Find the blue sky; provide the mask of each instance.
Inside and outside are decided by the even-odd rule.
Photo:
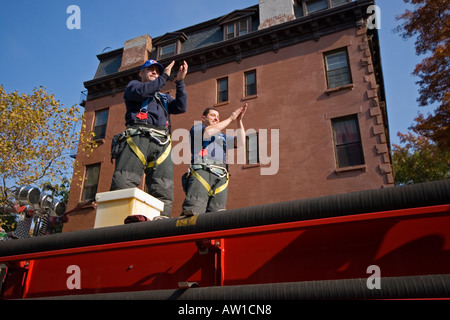
[[[83,82],[92,79],[98,66],[98,60],[96,56],[108,47],[115,49],[123,47],[125,41],[145,34],[155,37],[221,16],[237,9],[242,9],[257,4],[259,0],[168,0],[162,1],[144,0],[77,0],[19,0],[15,1],[1,1],[0,6],[0,82],[7,92],[18,90],[22,93],[31,93],[34,87],[45,86],[65,107],[80,103],[80,92],[84,90]],[[405,10],[406,6],[402,0],[375,0],[381,11],[381,26],[380,33],[384,78],[386,89],[389,124],[392,143],[398,143],[397,132],[406,133],[419,111],[426,113],[433,109],[418,108],[418,87],[415,83],[418,79],[410,75],[421,58],[415,55],[413,39],[406,41],[392,31],[399,23],[394,18]],[[70,5],[78,5],[81,11],[81,30],[69,30],[65,24],[70,15],[66,11]]]

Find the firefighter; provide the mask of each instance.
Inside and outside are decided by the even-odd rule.
[[[239,147],[244,149],[245,155],[245,129],[243,123],[243,118],[248,105],[246,104],[233,112],[227,119],[220,121],[219,112],[213,108],[206,108],[202,116],[202,123],[194,125],[190,130],[191,154],[191,165],[188,172],[183,177],[182,181],[186,196],[182,208],[183,212],[182,215],[197,214],[207,212],[218,212],[226,209],[229,177],[226,155],[227,148]],[[234,121],[238,122],[237,136],[228,136],[222,132]]]
[[[187,111],[187,97],[184,80],[188,70],[188,66],[186,62],[181,65],[174,79],[176,86],[176,97],[174,98],[168,94],[163,94],[159,92],[169,79],[175,62],[173,61],[165,68],[155,60],[148,60],[142,65],[139,75],[141,80],[131,80],[124,91],[124,97],[126,108],[125,118],[127,129],[114,137],[111,149],[111,157],[116,160],[110,191],[136,187],[141,183],[142,176],[145,172],[146,191],[150,194],[164,203],[164,209],[160,217],[170,217],[173,203],[173,182],[174,166],[171,155],[170,122],[170,114],[181,114]]]

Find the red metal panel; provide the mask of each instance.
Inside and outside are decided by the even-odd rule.
[[[19,278],[8,275],[7,282],[8,294],[2,298],[19,298],[18,292],[22,292],[22,298],[33,297],[111,292],[166,289],[177,289],[179,282],[197,282],[201,287],[227,285],[286,282],[368,277],[367,266],[376,265],[380,268],[382,277],[449,273],[450,267],[450,204],[430,207],[372,213],[208,232],[100,245],[5,257],[0,257],[0,263],[23,267],[30,261],[28,275],[25,268],[18,268],[24,272]],[[67,268],[73,265],[79,267],[80,289],[71,289],[67,282],[73,275]]]
[[[432,208],[394,211],[326,219],[322,219],[319,224],[311,224],[312,221],[291,224],[292,229],[282,229],[265,232],[232,236],[226,238],[224,242],[225,253],[224,264],[224,285],[254,284],[299,281],[360,278],[368,277],[367,268],[372,265],[378,266],[384,277],[448,273],[450,269],[450,213],[449,206],[438,206]]]
[[[29,276],[23,296],[24,298],[73,294],[80,294],[163,289],[177,289],[179,282],[196,282],[203,286],[210,286],[215,285],[216,278],[215,261],[215,254],[210,251],[206,254],[200,254],[194,242],[185,242],[154,245],[144,245],[115,249],[86,251],[81,253],[50,256],[46,258],[33,260],[32,271]],[[68,266],[77,266],[79,271],[76,275]],[[73,287],[79,279],[80,288]]]
[[[24,261],[19,263],[9,263],[7,273],[2,288],[1,297],[4,299],[17,299],[22,297],[29,269],[29,262]]]

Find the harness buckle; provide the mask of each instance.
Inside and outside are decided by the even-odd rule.
[[[166,131],[162,130],[158,130],[153,128],[139,127],[139,131],[143,134],[148,135],[158,143],[158,144],[162,146],[167,144],[170,140]],[[165,139],[165,141],[162,141],[162,139]]]
[[[150,129],[149,132],[150,136],[160,145],[166,145],[170,140],[168,137],[166,132],[154,129]],[[159,138],[164,138],[166,139],[164,142],[159,139]],[[159,137],[158,139],[158,135]]]
[[[229,174],[228,173],[227,169],[221,166],[214,165],[210,164],[206,164],[204,163],[202,164],[192,164],[191,167],[193,171],[201,169],[207,170],[213,174],[220,178],[223,178],[227,176]]]
[[[220,178],[227,176],[228,172],[226,169],[220,166],[213,165],[209,165],[207,166],[209,170],[209,171]]]

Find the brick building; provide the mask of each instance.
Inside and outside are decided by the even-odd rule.
[[[180,215],[184,193],[181,186],[181,176],[189,168],[188,139],[186,134],[195,121],[200,121],[203,108],[215,106],[224,118],[246,101],[249,105],[244,121],[248,136],[245,164],[232,154],[230,169],[231,174],[228,209],[393,186],[388,125],[377,29],[371,24],[374,0],[260,0],[258,5],[235,11],[221,17],[153,38],[147,34],[124,42],[123,48],[98,55],[99,65],[94,78],[84,83],[88,93],[84,106],[88,129],[95,131],[99,146],[89,158],[78,152],[77,159],[80,165],[76,167],[67,210],[73,210],[63,232],[92,228],[95,220],[95,192],[108,192],[114,167],[109,156],[112,137],[125,129],[123,91],[130,80],[137,78],[140,66],[146,59],[156,59],[165,66],[173,60],[178,63],[184,60],[189,64],[189,72],[185,80],[188,97],[188,112],[182,115],[172,116],[175,165],[175,200],[172,217]],[[174,82],[168,82],[162,91],[175,95]],[[78,176],[85,179],[81,186],[77,182]]]

